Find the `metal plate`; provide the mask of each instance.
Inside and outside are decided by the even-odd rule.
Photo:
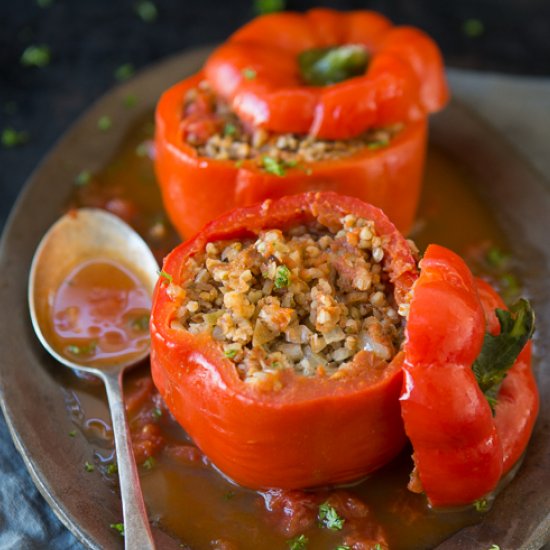
[[[99,483],[83,471],[81,465],[91,452],[85,440],[66,437],[72,426],[66,411],[61,388],[53,372],[60,367],[42,349],[33,334],[27,309],[26,286],[32,255],[42,235],[61,214],[76,174],[83,165],[94,171],[105,165],[135,120],[153,108],[162,90],[199,68],[209,50],[201,49],[176,56],[148,70],[104,96],[67,132],[30,178],[9,219],[0,248],[0,287],[2,350],[0,388],[4,413],[16,445],[38,487],[61,520],[84,544],[92,548],[112,547],[118,541],[109,526],[120,519],[120,502],[107,483]],[[492,510],[480,524],[462,530],[439,546],[441,550],[487,548],[496,543],[503,549],[537,549],[550,539],[550,387],[549,344],[544,336],[550,333],[550,194],[541,177],[493,130],[460,105],[453,103],[433,120],[431,141],[451,154],[481,182],[479,191],[490,206],[510,241],[512,250],[524,267],[522,275],[538,316],[536,346],[537,372],[543,407],[527,454],[518,475],[499,497]],[[157,528],[154,536],[162,549],[179,548],[178,543]],[[109,132],[97,134],[97,119],[108,112],[115,123]],[[132,109],[122,108],[124,96],[135,93],[140,102]]]

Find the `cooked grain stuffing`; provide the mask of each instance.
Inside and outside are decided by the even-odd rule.
[[[398,311],[393,295],[393,287],[383,266],[384,243],[376,233],[372,222],[347,215],[340,220],[341,228],[334,234],[318,223],[294,228],[287,232],[268,230],[259,234],[257,240],[227,241],[207,244],[205,252],[190,259],[185,267],[188,284],[182,289],[171,284],[168,292],[184,298],[173,327],[182,327],[192,333],[210,333],[220,344],[226,357],[234,362],[242,379],[248,382],[264,381],[283,369],[290,368],[305,376],[343,376],[357,351],[368,350],[382,361],[391,361],[402,343],[402,323],[405,311]]]
[[[391,140],[401,129],[403,125],[394,125],[386,128],[369,130],[352,139],[335,141],[317,139],[311,136],[302,136],[294,134],[271,134],[262,129],[251,129],[242,124],[237,116],[224,101],[216,97],[207,82],[203,80],[198,87],[188,91],[185,100],[182,125],[184,140],[196,149],[199,155],[220,160],[230,160],[241,161],[254,158],[262,168],[277,175],[284,175],[285,168],[300,167],[301,163],[340,158],[350,156],[364,149],[377,149],[387,146]]]

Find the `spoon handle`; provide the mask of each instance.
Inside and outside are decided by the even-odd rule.
[[[125,549],[155,550],[155,544],[151,531],[141,489],[140,481],[133,453],[129,429],[124,406],[121,373],[103,373],[102,377],[105,384],[111,414],[117,459],[119,480],[122,502],[124,526]]]

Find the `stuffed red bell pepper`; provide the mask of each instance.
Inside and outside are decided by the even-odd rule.
[[[474,277],[462,259],[442,246],[430,245],[420,263],[421,273],[413,288],[406,333],[403,394],[400,399],[406,432],[413,445],[415,469],[411,485],[414,490],[424,491],[432,505],[445,506],[467,504],[484,497],[496,487],[499,481],[517,462],[527,445],[538,411],[538,394],[531,368],[531,345],[528,341],[534,329],[534,316],[527,301],[520,301],[508,311],[495,291],[486,283]]]
[[[331,193],[307,193],[239,209],[217,219],[167,257],[155,293],[152,315],[152,377],[172,414],[218,468],[240,484],[255,488],[299,488],[352,481],[383,465],[399,452],[405,441],[398,398],[401,390],[403,355],[400,351],[409,292],[418,274],[409,245],[380,210],[356,199]]]
[[[242,28],[209,58],[203,71],[165,91],[156,110],[156,170],[167,212],[179,232],[188,238],[205,223],[227,210],[272,198],[318,190],[331,190],[360,198],[383,209],[402,232],[411,228],[418,201],[427,139],[426,115],[443,107],[448,97],[441,57],[434,43],[420,31],[405,27],[395,27],[381,15],[366,11],[346,13],[319,9],[302,14],[282,13],[260,17]]]

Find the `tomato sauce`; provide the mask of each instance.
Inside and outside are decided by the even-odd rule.
[[[409,447],[399,457],[366,479],[350,486],[316,491],[256,492],[236,486],[218,472],[173,419],[152,384],[147,363],[125,377],[125,399],[147,507],[152,521],[177,538],[182,548],[203,549],[274,549],[293,548],[289,542],[303,535],[309,541],[307,549],[333,550],[340,545],[351,548],[389,548],[399,550],[413,550],[433,547],[461,528],[481,520],[483,515],[473,507],[443,512],[429,509],[424,497],[406,490],[412,466]],[[493,249],[505,250],[506,244],[489,208],[476,196],[474,183],[468,173],[442,150],[431,147],[428,156],[424,190],[417,222],[411,236],[423,250],[430,241],[443,244],[466,256],[472,268],[497,282],[510,279],[510,262],[496,266],[486,260],[487,252]],[[70,206],[100,206],[124,216],[143,236],[159,259],[179,241],[164,215],[150,157],[144,154],[152,134],[152,125],[148,117],[137,124],[110,163],[85,186],[76,188]],[[59,380],[66,389],[68,411],[75,424],[90,443],[90,460],[94,460],[105,480],[116,490],[116,470],[109,416],[102,387],[60,371]],[[319,520],[319,506],[328,502],[343,521],[341,530],[329,528]],[[504,251],[498,258],[508,257]]]
[[[142,355],[149,345],[149,333],[148,328],[151,305],[151,298],[139,278],[121,264],[111,260],[100,259],[85,261],[75,266],[52,296],[50,302],[48,339],[53,347],[62,355],[73,362],[88,366],[113,366],[129,362]]]

